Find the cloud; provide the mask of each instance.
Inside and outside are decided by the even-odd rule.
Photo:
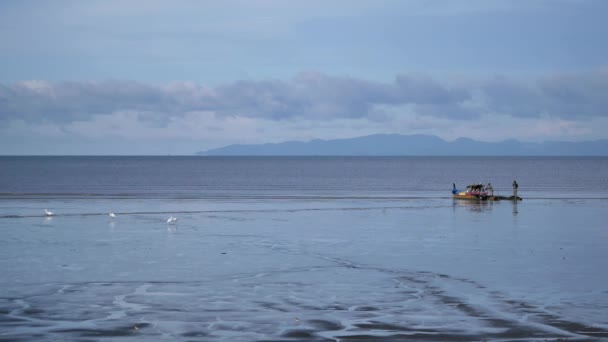
[[[483,105],[483,110],[492,114],[501,114],[518,117],[531,117],[540,116],[542,111],[542,93],[534,85],[510,80],[502,76],[497,76],[482,82],[479,88],[479,103]]]
[[[86,120],[94,115],[111,113],[117,110],[133,110],[155,112],[169,112],[176,107],[171,103],[174,99],[165,91],[157,87],[130,81],[82,82],[66,82],[52,83],[44,81],[26,81],[8,85],[0,85],[0,119],[15,118],[31,122],[46,121],[65,123],[81,120]]]
[[[542,93],[541,97],[544,101],[544,108],[546,112],[554,116],[564,118],[571,118],[575,119],[593,117],[608,117],[608,72],[601,70],[595,73],[573,74],[565,74],[548,77],[540,80],[539,84],[539,88]]]
[[[164,128],[173,118],[182,118],[193,112],[209,112],[220,118],[249,118],[273,121],[292,120],[309,120],[326,121],[340,119],[367,119],[371,121],[387,121],[387,112],[398,115],[400,110],[423,117],[469,120],[489,115],[504,115],[518,118],[537,118],[546,117],[577,120],[608,116],[608,73],[601,69],[594,72],[549,75],[532,82],[518,82],[502,77],[495,77],[480,81],[453,83],[442,82],[423,75],[398,75],[393,82],[378,82],[342,76],[331,76],[314,72],[302,73],[290,80],[243,80],[217,86],[208,86],[190,82],[175,82],[163,85],[146,84],[134,81],[66,82],[29,81],[0,85],[0,123],[16,120],[33,123],[47,122],[65,124],[81,121],[90,121],[95,117],[121,112],[137,113],[136,120]]]
[[[5,120],[13,118],[30,122],[47,121],[65,123],[89,119],[93,116],[121,111],[138,111],[142,113],[141,118],[161,122],[172,116],[181,116],[192,111],[211,111],[220,116],[263,118],[273,120],[306,118],[320,120],[329,120],[339,118],[360,118],[374,115],[375,106],[415,104],[428,105],[457,105],[471,96],[466,89],[453,90],[429,78],[404,75],[399,75],[393,83],[381,83],[347,77],[330,76],[319,73],[303,73],[291,80],[239,81],[214,87],[210,87],[189,82],[176,82],[166,85],[152,85],[129,81],[79,82],[64,82],[28,81],[0,86],[0,117]]]
[[[584,120],[596,117],[608,117],[608,96],[608,72],[602,69],[593,72],[565,73],[545,76],[530,84],[509,80],[504,77],[496,77],[484,82],[479,89],[482,95],[481,102],[487,112],[504,114],[515,117],[531,118],[540,117],[550,117],[554,118]]]

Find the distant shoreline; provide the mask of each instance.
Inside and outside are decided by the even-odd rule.
[[[447,141],[432,135],[378,134],[345,139],[298,141],[291,141],[275,143],[244,145],[238,144],[197,152],[196,155],[222,155],[247,156],[251,155],[294,156],[304,155],[309,156],[608,156],[608,140],[602,140],[578,142],[562,142],[556,141],[534,142],[522,142],[515,140],[507,140],[499,142],[488,142],[478,141],[467,138],[459,138],[452,141]]]
[[[127,158],[131,157],[140,158],[182,158],[186,157],[191,158],[607,158],[608,154],[604,155],[227,155],[207,155],[195,154],[173,155],[169,156],[165,155],[114,155],[110,154],[106,155],[82,155],[0,155],[0,158],[61,158],[65,157],[100,158]]]

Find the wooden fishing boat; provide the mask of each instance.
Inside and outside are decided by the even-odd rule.
[[[457,190],[454,183],[452,192],[454,200],[455,199],[465,200],[484,201],[515,200],[521,201],[523,199],[515,195],[511,196],[502,196],[494,195],[494,191],[489,183],[488,186],[478,183],[468,185],[465,191]]]
[[[483,184],[471,184],[467,186],[466,191],[458,191],[454,184],[452,192],[454,199],[475,200],[487,200],[489,197],[488,192]]]

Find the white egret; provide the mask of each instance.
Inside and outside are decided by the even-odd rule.
[[[170,217],[167,221],[168,224],[175,224],[177,222],[177,218],[172,216],[170,216]]]
[[[46,209],[44,209],[46,216],[53,216],[54,214],[53,212]]]

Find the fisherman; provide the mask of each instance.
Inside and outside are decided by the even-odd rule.
[[[488,183],[486,187],[486,189],[489,193],[489,196],[492,197],[494,196],[493,191],[493,189],[491,183]]]
[[[458,192],[458,190],[456,188],[455,183],[453,183],[453,188],[452,192],[453,194],[457,194]]]
[[[516,202],[518,200],[517,191],[518,187],[518,183],[514,180],[512,185],[513,189],[513,197]]]

